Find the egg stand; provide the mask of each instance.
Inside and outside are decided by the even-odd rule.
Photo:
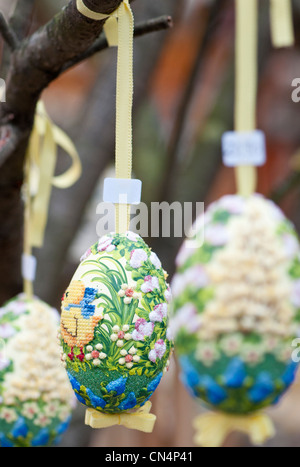
[[[236,0],[236,43],[235,58],[236,62],[235,99],[235,131],[230,135],[235,146],[234,157],[236,162],[229,165],[234,167],[237,189],[237,193],[242,196],[247,197],[255,193],[257,182],[257,173],[256,166],[264,164],[264,151],[261,143],[262,133],[256,131],[257,67],[258,31],[258,0]],[[211,412],[201,415],[194,420],[194,427],[196,431],[194,440],[196,444],[206,447],[221,447],[229,433],[233,431],[240,431],[248,434],[252,442],[257,445],[263,444],[266,440],[274,436],[275,430],[272,421],[266,414],[258,412],[247,416],[241,415],[231,415],[219,412]],[[294,41],[292,18],[292,6],[290,0],[271,0],[271,31],[273,46],[278,47],[285,47],[293,45]],[[261,148],[260,160],[254,162],[247,151],[244,160],[241,156],[246,142],[258,144]]]
[[[133,93],[133,48],[134,20],[132,11],[128,0],[123,0],[119,7],[112,14],[108,15],[97,13],[87,8],[82,0],[77,0],[76,5],[79,12],[86,17],[97,21],[106,20],[104,28],[109,46],[118,46],[116,120],[115,171],[116,178],[106,178],[104,185],[104,201],[114,203],[115,207],[116,233],[123,233],[129,230],[130,218],[130,204],[139,204],[141,195],[141,181],[131,179],[132,165],[132,115]],[[143,407],[132,413],[116,414],[105,414],[90,408],[86,410],[85,424],[96,429],[119,425],[148,433],[152,433],[156,420],[156,416],[150,413],[152,405],[148,400]]]

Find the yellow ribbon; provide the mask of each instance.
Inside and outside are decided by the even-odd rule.
[[[242,132],[247,132],[255,130],[256,126],[256,106],[257,84],[257,48],[258,38],[257,31],[258,5],[257,0],[236,0],[236,56],[235,111],[235,131]],[[247,196],[251,195],[256,189],[257,178],[255,166],[239,166],[235,168],[237,188],[238,195]]]
[[[118,24],[117,20],[119,16],[119,8],[109,15],[95,12],[89,9],[82,0],[76,0],[76,6],[78,11],[84,16],[90,19],[97,21],[106,20],[103,28],[105,32],[108,43],[110,47],[114,46],[118,46]]]
[[[258,24],[258,4],[257,0],[236,0],[236,79],[235,102],[235,131],[248,132],[255,130],[256,126],[257,73]],[[289,46],[293,44],[294,40],[294,36],[292,20],[292,9],[290,0],[271,0],[271,30],[273,43],[275,47]],[[240,195],[247,196],[251,195],[256,190],[257,178],[257,171],[255,167],[251,166],[240,166],[235,168],[237,191]]]
[[[33,247],[40,247],[43,245],[45,230],[47,222],[50,197],[53,184],[56,188],[65,188],[69,187],[77,181],[81,174],[81,164],[79,156],[74,145],[68,136],[51,121],[46,111],[43,103],[39,101],[37,107],[34,124],[27,151],[25,163],[25,182],[24,186],[25,206],[24,253],[31,256]],[[57,147],[59,146],[70,156],[72,163],[70,168],[63,174],[58,176],[54,176],[57,157]],[[32,295],[32,285],[28,280],[24,280],[24,287],[25,291],[28,295]]]
[[[292,46],[295,41],[293,25],[292,10],[292,4],[291,0],[271,0],[270,18],[271,28],[271,32],[272,40],[274,47],[285,47]]]
[[[118,23],[118,54],[117,77],[116,121],[116,178],[130,179],[132,168],[132,115],[133,93],[133,50],[134,20],[130,5],[128,0],[123,0],[118,11],[119,18]],[[130,206],[127,204],[120,204],[116,206],[116,231],[121,233],[129,230],[130,218]]]
[[[147,433],[152,433],[156,420],[156,416],[150,413],[152,405],[149,400],[144,406],[133,413],[128,414],[104,414],[97,411],[93,409],[87,409],[86,411],[85,424],[90,426],[95,429],[111,427],[117,425],[123,426],[130,429],[133,429]]]
[[[92,19],[96,21],[104,20],[108,18],[110,15],[99,13],[96,12],[89,9],[82,0],[76,0],[76,6],[78,11],[84,16],[90,19]]]
[[[298,149],[292,156],[289,163],[290,167],[293,171],[299,171],[300,169],[300,149]]]
[[[251,440],[254,445],[261,445],[268,439],[274,436],[275,430],[271,419],[266,415],[261,413],[257,413],[246,416],[237,416],[214,412],[201,415],[194,420],[194,427],[196,430],[196,434],[194,440],[195,444],[204,447],[221,447],[229,434],[234,431],[239,431],[248,434]]]
[[[110,46],[118,46],[117,83],[116,112],[116,158],[115,162],[116,168],[116,178],[127,179],[131,179],[132,165],[132,115],[133,93],[133,51],[134,19],[129,0],[123,0],[119,7],[110,15],[103,14],[94,12],[87,7],[82,0],[76,0],[77,9],[83,15],[89,18],[97,21],[107,19],[104,29],[108,42]],[[130,222],[130,206],[125,202],[116,205],[116,231],[120,233],[128,230]]]

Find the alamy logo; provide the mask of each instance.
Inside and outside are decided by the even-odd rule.
[[[292,82],[292,87],[295,88],[292,92],[292,95],[291,95],[293,102],[298,103],[300,102],[300,78],[295,78]]]
[[[0,78],[0,102],[6,102],[6,84],[5,80]]]
[[[203,243],[203,234],[204,220],[202,215],[204,211],[204,202],[199,202],[195,203],[187,202],[182,203],[178,202],[174,202],[170,204],[166,202],[154,202],[149,206],[144,203],[131,206],[131,216],[130,229],[138,234],[142,237],[163,237],[168,238],[173,237],[181,238],[185,237],[191,240],[191,246],[200,247]],[[97,236],[101,237],[115,230],[115,211],[114,204],[102,202],[98,204],[96,211],[99,218],[96,228]],[[193,216],[198,220],[193,223]]]
[[[292,353],[292,360],[293,362],[298,363],[300,362],[300,338],[295,338],[297,339],[294,339],[291,345],[293,347],[295,347],[295,349]]]

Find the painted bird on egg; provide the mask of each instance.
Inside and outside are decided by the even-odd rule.
[[[86,406],[104,413],[120,413],[143,406],[153,393],[158,385],[164,372],[168,369],[172,345],[168,324],[168,304],[171,299],[170,288],[166,281],[167,277],[156,254],[149,248],[140,236],[131,232],[123,234],[110,234],[103,237],[81,257],[81,262],[62,300],[61,333],[62,359],[67,370],[69,378],[78,400]]]
[[[257,194],[248,198],[232,195],[225,196],[211,205],[197,223],[197,237],[204,241],[196,249],[189,240],[185,241],[177,257],[177,272],[171,285],[174,298],[174,312],[171,325],[184,382],[191,393],[219,411],[235,414],[248,414],[275,403],[293,382],[298,364],[292,359],[293,341],[299,332],[300,316],[300,266],[298,237],[293,226],[274,203]]]

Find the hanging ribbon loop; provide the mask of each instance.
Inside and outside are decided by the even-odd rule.
[[[132,167],[132,116],[133,94],[133,48],[134,26],[134,19],[129,0],[123,0],[117,9],[110,15],[99,14],[87,8],[82,0],[76,0],[77,9],[83,15],[91,19],[98,20],[102,20],[106,19],[104,29],[109,45],[118,47],[116,106],[116,139],[115,156],[116,178],[121,179],[131,179]],[[130,206],[126,200],[126,198],[115,205],[116,209],[115,217],[116,221],[116,233],[126,232],[129,228],[130,220]]]
[[[294,45],[295,40],[294,33],[292,11],[292,0],[271,0],[270,11],[271,34],[272,40],[274,47],[286,47]]]
[[[256,128],[257,73],[258,29],[258,0],[236,0],[236,78],[235,101],[235,130],[239,132],[253,132]],[[294,35],[292,17],[292,7],[291,0],[270,0],[271,31],[273,46],[278,47],[291,46],[294,42]],[[256,190],[257,178],[257,171],[255,167],[251,166],[239,166],[235,168],[237,188],[237,192],[244,196],[249,196]]]
[[[258,4],[257,0],[236,0],[236,72],[235,95],[235,131],[242,132],[250,132],[256,129],[256,107],[257,85],[257,63],[258,33],[257,29],[258,15]],[[256,189],[257,176],[255,167],[251,166],[239,166],[235,168],[237,188],[238,195],[247,196],[251,195]]]
[[[38,105],[33,129],[27,153],[27,167],[26,182],[28,185],[28,189],[26,202],[30,204],[29,242],[32,247],[41,247],[43,244],[45,231],[48,215],[49,204],[52,186],[53,185],[59,188],[67,188],[74,184],[79,178],[81,174],[81,165],[79,156],[73,143],[65,133],[52,123],[45,109],[44,104],[40,101]],[[60,146],[70,156],[72,163],[71,167],[64,174],[54,177],[57,158],[57,147]]]
[[[71,139],[50,120],[43,103],[39,101],[37,107],[34,124],[27,151],[25,162],[25,172],[24,195],[25,201],[24,254],[27,258],[31,256],[33,247],[40,247],[43,245],[44,237],[48,216],[49,205],[52,187],[67,188],[74,184],[79,178],[81,174],[81,164],[79,156],[75,147]],[[57,158],[57,147],[59,146],[70,156],[72,165],[64,174],[54,177]],[[28,277],[24,277],[24,289],[28,296],[32,295],[33,286]]]
[[[120,6],[118,12],[118,53],[117,76],[116,120],[116,178],[125,179],[130,179],[132,170],[132,116],[133,94],[133,50],[134,20],[130,5],[128,0],[124,0]],[[116,204],[116,231],[120,233],[125,232],[129,230],[130,218],[130,204]]]

